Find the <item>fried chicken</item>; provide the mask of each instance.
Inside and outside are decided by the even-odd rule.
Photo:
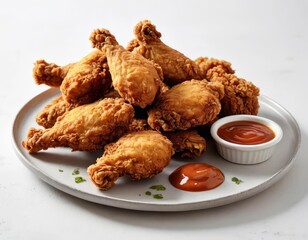
[[[33,72],[33,76],[36,84],[41,85],[39,84],[44,84],[48,86],[53,87],[59,88],[62,83],[63,80],[72,66],[74,66],[74,63],[71,63],[64,66],[58,66],[57,64],[53,63],[49,63],[44,60],[38,60],[34,63]]]
[[[103,156],[97,159],[96,163],[88,167],[87,171],[93,183],[101,190],[107,190],[114,186],[115,183],[118,178],[124,175],[130,176],[132,180],[140,180],[146,178],[151,178],[159,173],[169,164],[171,157],[174,153],[171,142],[157,131],[148,130],[146,131],[140,131],[128,133],[120,138],[117,142],[106,145]]]
[[[195,158],[201,156],[204,151],[205,151],[206,145],[206,141],[203,137],[199,135],[197,131],[193,130],[187,130],[183,131],[179,131],[167,132],[162,133],[172,142],[173,146],[174,149],[176,153],[180,154],[181,157]]]
[[[231,73],[226,72],[225,67],[217,66],[212,68],[207,71],[207,79],[212,82],[218,82],[224,85],[225,96],[221,101],[222,108],[220,116],[225,116],[239,114],[246,114],[257,115],[259,108],[258,95],[259,97],[259,88],[255,86],[252,82],[247,81],[243,78],[239,78],[235,75]]]
[[[128,132],[142,131],[147,130],[151,130],[150,126],[148,124],[146,119],[140,119],[134,118],[130,124],[128,128]]]
[[[213,120],[219,113],[221,109],[220,99],[224,96],[224,88],[222,84],[218,83],[210,83],[205,80],[190,80],[174,86],[164,93],[160,95],[157,101],[151,109],[149,110],[148,123],[153,129],[166,131],[181,130],[186,130],[192,127],[203,125]]]
[[[60,89],[62,93],[65,100],[69,103],[76,104],[80,105],[93,102],[102,97],[106,93],[110,90],[112,81],[109,72],[106,57],[101,51],[96,50],[92,52],[83,58],[72,66],[63,80]]]
[[[123,99],[115,99],[107,98],[102,100],[89,104],[79,106],[66,113],[62,116],[58,118],[55,124],[52,128],[44,129],[39,129],[31,128],[26,139],[22,143],[23,147],[30,153],[33,153],[53,147],[69,147],[73,150],[88,151],[94,151],[102,148],[108,143],[115,140],[121,136],[127,131],[128,127],[134,116],[134,108],[129,104],[125,103]]]
[[[170,85],[174,85],[182,82],[187,80],[196,79],[202,79],[201,71],[198,65],[192,60],[187,57],[183,54],[176,50],[168,46],[161,41],[161,33],[157,31],[155,26],[148,20],[145,20],[140,22],[135,26],[134,31],[136,39],[132,40],[127,47],[128,50],[138,53],[160,65],[163,71],[164,77],[164,81]]]
[[[58,117],[61,116],[72,109],[76,107],[77,107],[77,105],[71,104],[68,103],[64,100],[62,95],[60,95],[55,98],[42,109],[36,116],[36,121],[37,123],[45,128],[51,128],[55,123],[56,122]]]
[[[151,105],[159,91],[162,80],[162,73],[161,68],[157,65],[138,54],[129,52],[119,45],[114,36],[106,29],[97,29],[92,32],[90,39],[93,46],[102,51],[106,55],[108,64],[114,87],[123,98],[132,104],[144,108],[149,105]]]
[[[233,74],[236,72],[232,69],[231,64],[231,63],[224,60],[220,60],[213,58],[204,57],[200,57],[195,60],[195,61],[198,65],[201,70],[203,78],[206,78],[208,70],[218,66],[224,70],[226,74],[227,73]]]

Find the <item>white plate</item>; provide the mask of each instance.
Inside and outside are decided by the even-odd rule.
[[[107,191],[100,191],[93,185],[87,175],[86,170],[89,165],[95,162],[96,158],[100,156],[101,152],[92,153],[84,152],[71,152],[70,149],[62,148],[51,149],[30,155],[20,144],[24,140],[30,127],[37,127],[35,116],[50,100],[60,94],[57,89],[50,89],[35,97],[22,107],[17,115],[13,125],[13,144],[17,155],[24,165],[46,182],[54,187],[74,196],[82,199],[97,203],[121,208],[150,211],[184,211],[208,208],[224,205],[250,197],[268,188],[284,176],[290,169],[293,164],[300,145],[300,131],[297,123],[290,113],[278,104],[264,96],[259,96],[260,110],[259,115],[269,118],[280,124],[284,132],[284,136],[271,159],[263,163],[255,165],[239,165],[228,162],[217,155],[213,140],[208,140],[207,151],[195,161],[210,163],[219,168],[225,175],[225,182],[217,188],[209,191],[199,192],[188,192],[175,189],[168,181],[169,174],[178,167],[189,160],[173,159],[168,167],[161,173],[153,178],[133,183],[129,178],[122,177],[113,188]],[[71,174],[75,168],[80,168],[80,175],[87,180],[78,184],[74,182],[75,176]],[[166,187],[165,191],[157,192],[149,187],[160,183]],[[156,199],[145,194],[146,191],[163,194],[163,199]],[[234,176],[244,181],[238,185],[231,181]]]

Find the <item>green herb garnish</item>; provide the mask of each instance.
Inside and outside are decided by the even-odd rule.
[[[147,191],[146,190],[145,195],[151,196],[153,194],[149,191]]]
[[[149,188],[152,189],[159,191],[163,191],[166,190],[166,186],[165,188],[163,185],[154,185]]]
[[[80,177],[75,177],[75,182],[77,183],[81,183],[86,181],[84,178],[79,176]]]
[[[73,170],[72,175],[76,175],[80,174],[80,172],[79,168],[77,168]]]
[[[64,172],[64,170],[62,169],[58,169],[59,172]]]
[[[162,199],[163,197],[163,195],[161,194],[155,194],[154,193],[153,198],[158,199]]]
[[[232,180],[234,182],[237,184],[239,184],[243,182],[242,180],[237,178],[238,177],[233,177]]]

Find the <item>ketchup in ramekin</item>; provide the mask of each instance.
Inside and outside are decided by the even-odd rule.
[[[217,132],[218,136],[227,141],[232,143],[248,145],[261,144],[270,141],[275,138],[275,133],[271,128],[264,124],[254,121],[243,120],[239,121],[233,121],[225,124],[220,127]]]

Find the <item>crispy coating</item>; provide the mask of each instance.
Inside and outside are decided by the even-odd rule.
[[[74,67],[74,63],[71,63],[64,66],[58,66],[57,64],[53,63],[49,63],[42,59],[41,60],[37,60],[34,64],[33,71],[33,76],[36,84],[41,85],[39,84],[44,84],[51,87],[56,87],[57,89],[61,85],[63,80],[67,74],[70,68]]]
[[[164,81],[170,85],[174,85],[182,82],[187,80],[196,79],[202,79],[201,71],[198,65],[192,60],[187,57],[183,54],[176,50],[168,46],[161,41],[161,33],[156,30],[156,26],[152,24],[149,20],[145,20],[140,22],[135,26],[134,31],[136,39],[132,40],[127,47],[128,50],[138,53],[160,65],[162,67],[164,76]]]
[[[97,29],[92,32],[90,39],[93,46],[103,51],[106,55],[111,76],[114,87],[123,98],[132,104],[144,108],[149,105],[151,105],[159,91],[162,80],[162,73],[161,68],[157,65],[138,54],[129,52],[121,46],[118,43],[113,35],[107,29]]]
[[[225,116],[239,114],[246,114],[257,115],[259,108],[258,95],[259,97],[259,88],[255,86],[252,82],[247,81],[243,78],[239,78],[235,75],[231,73],[226,72],[224,67],[217,66],[212,68],[207,71],[207,79],[212,82],[218,82],[224,85],[225,96],[221,101],[222,108],[220,116]]]
[[[146,119],[140,119],[134,118],[130,124],[128,130],[128,132],[142,131],[145,130],[151,130],[150,126],[148,124]]]
[[[42,109],[36,116],[36,121],[37,123],[45,128],[50,128],[54,125],[57,120],[58,117],[63,115],[64,114],[77,106],[73,104],[68,103],[64,100],[62,95],[60,95],[55,98]]]
[[[68,72],[61,85],[60,88],[64,98],[68,103],[80,105],[93,102],[102,97],[106,93],[108,92],[111,87],[111,77],[108,69],[107,60],[105,54],[100,51],[96,50],[84,57],[78,62],[73,65]]]
[[[108,143],[115,140],[126,132],[129,125],[133,118],[134,114],[133,107],[129,104],[125,103],[123,99],[115,99],[107,98],[102,100],[89,104],[79,106],[59,117],[53,127],[44,130],[40,129],[31,128],[26,139],[22,143],[23,147],[31,153],[37,152],[41,150],[45,150],[52,147],[69,147],[73,150],[90,151],[101,149]]]
[[[186,81],[180,84],[174,86],[166,92],[160,95],[157,101],[149,111],[148,122],[151,128],[158,130],[171,131],[178,129],[181,130],[186,130],[192,127],[203,125],[213,120],[219,113],[221,109],[220,99],[223,97],[224,93],[223,85],[219,83],[210,83],[205,80],[192,80],[190,81]]]
[[[206,73],[207,75],[208,70],[218,66],[222,68],[226,73],[234,74],[236,72],[232,69],[231,64],[231,63],[224,60],[220,60],[213,58],[204,57],[200,57],[195,60],[196,64],[200,67],[202,74],[203,78],[205,78],[207,77]]]
[[[206,147],[206,141],[203,137],[199,135],[197,131],[193,130],[187,130],[183,131],[178,131],[168,132],[162,133],[172,142],[175,152],[180,154],[181,157],[194,158],[201,156],[204,151],[205,151]]]
[[[106,145],[104,153],[102,157],[97,159],[96,163],[88,167],[87,171],[94,184],[100,189],[107,190],[114,186],[116,180],[120,177],[124,175],[130,176],[132,180],[140,180],[146,178],[151,178],[159,173],[169,164],[171,157],[174,153],[171,142],[157,131],[149,130],[143,131],[131,132],[121,137],[117,142]]]

